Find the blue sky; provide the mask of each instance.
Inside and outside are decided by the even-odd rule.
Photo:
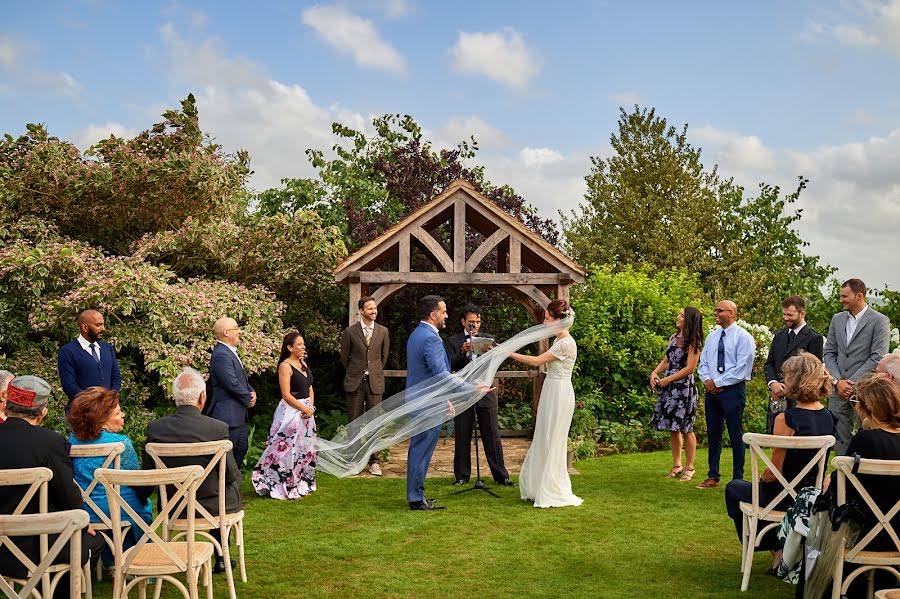
[[[548,216],[578,206],[593,156],[607,156],[620,105],[653,106],[674,125],[689,124],[689,139],[704,150],[704,162],[753,189],[759,180],[791,187],[800,173],[811,179],[802,199],[801,233],[841,277],[861,276],[872,286],[900,289],[900,257],[895,240],[900,216],[900,0],[878,2],[867,0],[730,3],[710,2],[467,2],[445,3],[404,0],[240,3],[236,2],[83,2],[5,3],[0,9],[0,132],[21,133],[26,122],[44,122],[53,133],[85,148],[111,132],[129,135],[146,128],[190,91],[198,97],[202,126],[229,150],[249,149],[255,171],[253,186],[265,189],[284,177],[312,175],[302,150],[331,145],[330,124],[334,119],[359,128],[383,112],[413,114],[437,145],[450,145],[473,133],[482,146],[479,158],[493,182],[510,184]]]

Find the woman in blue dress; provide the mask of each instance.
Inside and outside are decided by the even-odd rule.
[[[120,407],[117,392],[100,387],[90,387],[74,397],[66,418],[71,430],[69,440],[72,446],[122,442],[126,448],[120,459],[122,470],[137,470],[141,468],[133,443],[127,435],[121,434],[124,426],[124,414]],[[106,458],[100,457],[79,457],[72,460],[75,481],[84,491],[94,479],[94,471],[102,466]],[[142,503],[132,488],[123,485],[120,489],[121,496],[135,512],[147,523],[152,522],[152,509],[149,498]],[[108,516],[110,512],[107,495],[103,486],[97,483],[91,492],[91,500]],[[132,533],[137,528],[131,516],[123,508],[121,520],[132,522],[132,528],[124,539],[124,550],[137,543]],[[86,502],[84,508],[89,514],[91,523],[103,522],[100,517]],[[112,554],[106,550],[103,555],[103,564],[109,568],[112,564]]]
[[[669,432],[674,465],[665,477],[674,478],[680,474],[680,481],[690,481],[695,473],[694,462],[697,441],[693,430],[698,402],[698,392],[694,383],[694,372],[698,363],[703,342],[702,314],[695,308],[688,306],[681,311],[676,320],[677,331],[669,340],[664,357],[650,375],[650,387],[660,392],[650,424],[659,430]],[[681,462],[682,447],[684,447],[685,463]]]

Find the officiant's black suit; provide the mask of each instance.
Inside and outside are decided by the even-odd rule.
[[[773,381],[783,382],[782,368],[784,363],[787,359],[796,355],[802,350],[814,355],[821,360],[823,356],[824,337],[807,324],[791,339],[791,329],[785,328],[777,332],[774,336],[764,368],[767,383]],[[769,409],[767,417],[767,433],[771,434],[773,429],[775,415]],[[796,402],[787,397],[787,409],[795,408]]]
[[[472,406],[454,418],[455,440],[454,473],[456,480],[468,481],[471,475],[471,452],[474,421],[477,415],[479,431],[485,454],[494,480],[502,484],[510,478],[505,466],[497,419],[498,409],[498,399],[495,392],[490,392]],[[461,370],[472,360],[460,350],[468,338],[467,333],[462,332],[449,338],[445,343],[450,363],[451,371],[455,372]]]

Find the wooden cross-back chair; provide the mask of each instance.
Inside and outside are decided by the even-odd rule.
[[[137,585],[142,598],[146,593],[146,584],[155,577],[157,594],[164,580],[174,585],[186,599],[198,599],[198,580],[202,579],[208,599],[212,599],[212,557],[215,549],[211,543],[195,541],[194,516],[197,486],[203,475],[203,468],[198,465],[162,470],[127,471],[98,468],[94,473],[106,490],[109,498],[116,569],[114,577],[113,599],[124,597]],[[151,524],[147,524],[121,496],[118,489],[122,485],[133,487],[159,487],[161,494],[168,484],[176,489],[172,496],[161,502],[159,513]],[[187,529],[184,542],[169,541],[157,532],[173,515],[183,510],[187,512]],[[121,510],[128,514],[143,533],[135,546],[123,551],[123,534],[121,526]],[[187,587],[173,575],[184,573],[187,580]],[[134,576],[126,584],[125,576]]]
[[[814,486],[821,488],[823,482],[828,451],[835,445],[835,437],[831,435],[815,436],[788,436],[745,433],[742,440],[750,449],[752,496],[751,502],[741,502],[740,507],[742,514],[742,549],[741,568],[742,576],[741,591],[746,591],[749,585],[750,574],[755,550],[767,532],[780,524],[786,512],[777,509],[780,503],[789,496],[795,498],[800,490],[798,487],[813,468],[818,468]],[[792,480],[788,480],[774,465],[765,450],[777,448],[803,450],[817,450]],[[781,484],[781,490],[767,505],[760,505],[760,464],[764,464],[775,476],[777,482]]]
[[[876,522],[872,529],[864,536],[858,539],[853,547],[848,549],[841,544],[839,550],[840,554],[833,576],[832,597],[836,599],[847,592],[852,581],[862,574],[866,574],[868,579],[868,597],[872,597],[874,589],[874,571],[879,569],[887,571],[892,574],[900,581],[900,537],[890,521],[900,512],[900,491],[894,504],[884,512],[875,502],[857,475],[859,474],[883,477],[895,477],[891,484],[896,488],[900,488],[900,460],[888,460],[860,459],[855,473],[854,468],[855,457],[838,456],[831,461],[837,472],[837,494],[838,506],[847,502],[847,482],[857,491],[862,501],[875,518]],[[871,542],[882,532],[886,533],[894,545],[893,550],[878,551],[867,548]],[[843,575],[843,566],[845,562],[860,565],[844,579]]]
[[[99,444],[77,445],[71,446],[69,454],[71,459],[82,458],[105,458],[99,468],[108,468],[121,469],[121,456],[125,450],[125,445],[121,442]],[[111,552],[113,551],[113,541],[109,532],[112,525],[110,517],[92,499],[91,494],[101,482],[94,477],[86,489],[81,489],[82,498],[85,504],[85,509],[94,514],[101,521],[93,523],[92,528],[104,538]],[[97,561],[96,579],[100,581],[102,577],[101,561]],[[131,522],[123,521],[121,525],[127,531],[131,526]]]
[[[69,597],[77,597],[81,592],[81,561],[82,557],[81,532],[89,523],[89,516],[84,510],[75,509],[50,513],[6,515],[0,516],[0,538],[11,551],[15,544],[11,539],[18,537],[32,537],[38,535],[45,539],[50,535],[57,535],[54,543],[41,553],[42,558],[37,565],[20,551],[12,551],[28,570],[29,574],[28,579],[15,579],[8,581],[0,576],[0,589],[9,598],[25,599],[29,597],[43,597],[37,590],[38,585],[45,582],[45,575],[54,568],[57,573],[52,582],[45,590],[43,596],[50,599],[63,573],[70,572],[69,583]],[[59,564],[53,563],[68,543],[69,563]],[[20,590],[16,592],[12,583],[21,584]]]
[[[48,483],[53,477],[53,472],[47,467],[0,470],[0,487],[28,487],[10,516],[25,516],[25,510],[37,495],[38,501],[38,515],[47,514],[48,506]],[[32,596],[51,598],[55,588],[63,574],[69,571],[69,564],[53,564],[51,559],[40,573],[41,593],[32,587]],[[0,541],[25,567],[29,572],[29,579],[8,578],[8,581],[15,584],[24,585],[30,580],[39,564],[35,564],[11,539],[3,536]],[[89,562],[81,572],[84,578],[83,589],[78,574],[71,578],[78,578],[78,588],[89,598],[92,594],[90,581]],[[48,534],[36,533],[21,536],[39,536],[39,551],[41,556],[46,556],[50,549]],[[77,541],[80,547],[81,538],[79,535]]]
[[[157,469],[168,468],[163,458],[210,456],[210,460],[204,469],[200,485],[215,471],[218,476],[218,508],[216,514],[212,514],[200,502],[196,503],[197,516],[195,520],[195,529],[199,535],[213,543],[217,552],[223,558],[230,599],[237,599],[233,573],[230,564],[229,536],[233,528],[235,535],[235,542],[238,549],[238,562],[242,583],[247,581],[244,550],[243,520],[244,516],[243,510],[233,513],[226,513],[226,490],[225,486],[227,457],[233,446],[230,440],[189,443],[148,443],[144,448],[153,460]],[[163,524],[167,532],[175,532],[170,538],[176,540],[184,536],[187,528],[186,518],[175,518]],[[220,534],[218,539],[208,533],[217,528]]]

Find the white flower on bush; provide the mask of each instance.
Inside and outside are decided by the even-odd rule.
[[[896,352],[899,347],[900,349],[900,329],[896,328],[892,328],[890,335],[890,347]]]

